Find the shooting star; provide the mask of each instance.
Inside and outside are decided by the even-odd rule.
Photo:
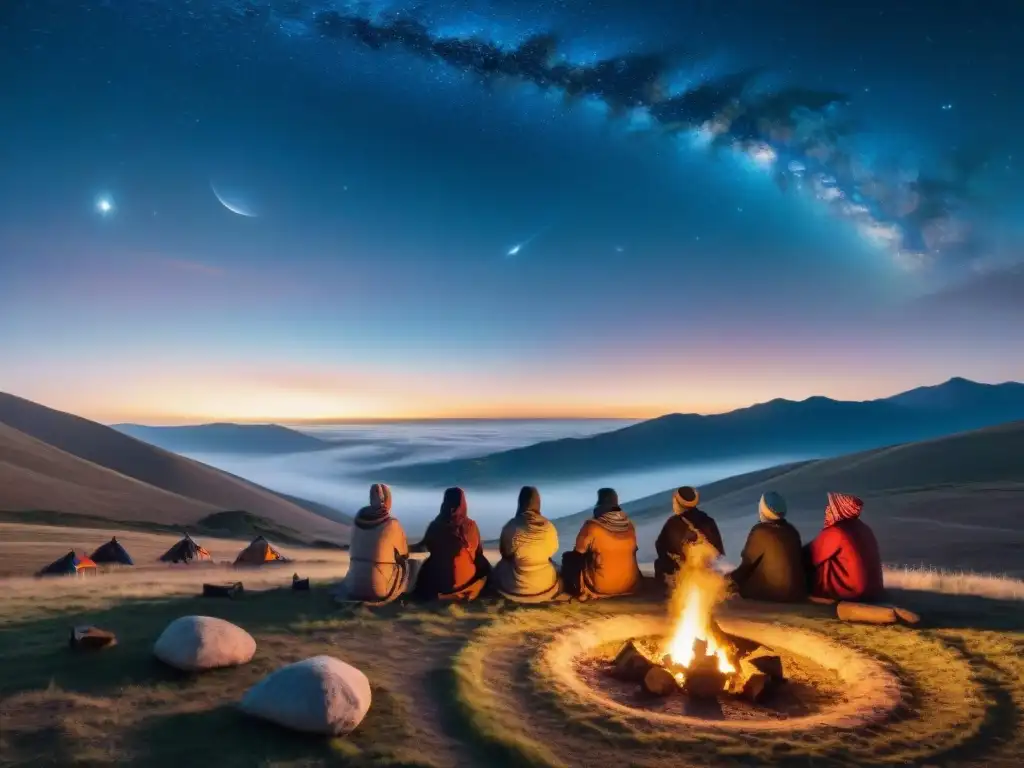
[[[506,256],[508,258],[515,257],[532,242],[550,229],[552,225],[548,225],[525,240],[516,244],[507,251]]]

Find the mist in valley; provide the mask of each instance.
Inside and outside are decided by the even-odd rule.
[[[189,453],[190,457],[280,492],[325,504],[350,515],[367,503],[368,490],[367,475],[379,470],[382,480],[387,482],[388,468],[423,462],[473,457],[553,439],[586,436],[626,426],[631,422],[600,420],[576,420],[568,421],[492,421],[397,423],[362,425],[336,425],[301,429],[336,445],[328,450],[295,454],[264,456],[217,453]],[[616,487],[622,504],[684,484],[699,485],[799,458],[790,456],[767,456],[672,467],[661,467],[649,471],[575,478],[570,481],[537,483],[526,477],[483,488],[465,484],[471,514],[485,537],[496,537],[502,526],[515,512],[518,489],[524,484],[537,484],[542,492],[544,514],[553,520],[577,513],[593,505],[598,486]],[[393,513],[403,521],[411,537],[418,537],[438,511],[444,488],[391,483],[394,500]],[[751,521],[737,521],[735,536],[745,535]]]

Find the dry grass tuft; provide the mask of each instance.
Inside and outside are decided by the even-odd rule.
[[[885,583],[889,588],[953,595],[963,595],[1004,600],[1024,600],[1024,580],[1002,575],[983,574],[966,571],[952,571],[934,568],[921,567],[895,568],[885,568]]]

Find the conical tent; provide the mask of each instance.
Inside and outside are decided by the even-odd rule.
[[[263,537],[259,535],[253,542],[240,552],[236,559],[235,564],[260,565],[271,562],[285,562],[288,560],[272,547],[268,541]]]
[[[108,542],[102,545],[94,551],[90,557],[96,564],[116,564],[132,566],[134,564],[131,557],[115,537]]]
[[[183,538],[168,550],[160,559],[159,561],[177,563],[188,563],[194,561],[209,561],[213,559],[210,554],[206,549],[194,542],[187,533]]]
[[[72,550],[67,554],[52,563],[41,570],[38,575],[76,575],[84,573],[96,573],[96,564],[89,558],[83,555],[79,556]]]

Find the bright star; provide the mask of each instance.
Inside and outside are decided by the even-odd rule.
[[[108,197],[100,197],[96,202],[96,208],[99,213],[104,216],[107,216],[113,213],[114,207],[112,200]]]

